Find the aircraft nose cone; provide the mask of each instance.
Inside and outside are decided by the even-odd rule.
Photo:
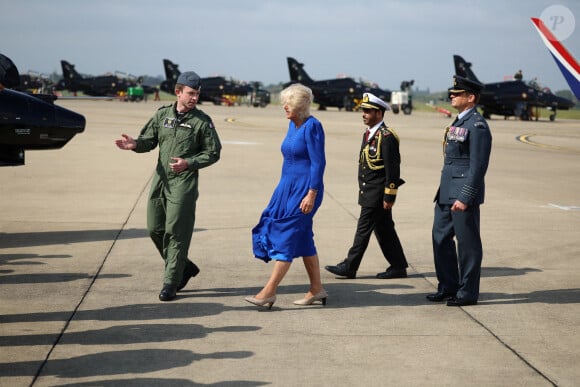
[[[55,116],[56,126],[62,128],[70,130],[79,133],[83,132],[86,124],[86,120],[84,116],[80,114],[61,107],[59,106],[55,106]]]

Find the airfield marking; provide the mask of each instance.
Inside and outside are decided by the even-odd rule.
[[[238,125],[243,126],[254,127],[255,125],[250,124],[238,121],[236,118],[230,117],[228,117],[224,119],[225,122],[230,123],[234,123]]]
[[[567,147],[553,145],[545,144],[533,141],[530,138],[534,136],[542,136],[534,132],[534,134],[524,134],[516,137],[516,140],[528,145],[530,145],[546,149],[550,149],[555,150],[575,153],[579,153],[578,149]],[[574,136],[569,136],[569,138],[574,139],[579,139]],[[551,136],[554,137],[558,137],[562,138],[567,136]],[[547,136],[549,135],[544,135]]]
[[[241,126],[255,128],[266,128],[266,126],[253,124],[245,122],[238,121],[236,118],[230,117],[228,117],[223,120],[227,123],[234,124]]]
[[[559,204],[550,203],[549,202],[547,207],[552,208],[554,208],[566,211],[580,211],[580,206],[559,205],[557,205]]]
[[[521,142],[526,144],[543,148],[545,148],[557,150],[565,150],[566,148],[535,142],[530,140],[530,137],[536,136],[538,134],[525,134],[523,135],[517,136],[516,139]]]

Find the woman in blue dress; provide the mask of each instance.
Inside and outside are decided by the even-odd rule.
[[[294,258],[302,257],[310,282],[310,287],[304,298],[293,303],[299,305],[310,305],[318,301],[325,305],[327,294],[321,283],[319,261],[313,237],[313,217],[322,202],[324,188],[323,183],[323,175],[326,164],[324,146],[325,139],[323,127],[317,119],[310,115],[310,106],[313,100],[312,90],[300,84],[293,84],[281,92],[281,99],[286,116],[290,120],[287,134],[281,146],[283,161],[281,177],[268,205],[262,214],[258,224],[252,230],[253,253],[255,257],[266,262],[275,261],[272,273],[267,283],[261,291],[253,297],[247,297],[246,301],[256,305],[271,308],[276,299],[277,288],[287,272]]]

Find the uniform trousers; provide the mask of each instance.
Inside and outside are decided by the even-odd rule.
[[[152,195],[148,201],[147,214],[147,225],[150,236],[160,254],[164,260],[165,267],[164,276],[164,284],[171,285],[178,285],[181,281],[188,257],[188,253],[194,228],[197,192],[177,198],[166,198],[164,194],[160,192],[158,196]]]
[[[480,210],[479,205],[470,205],[466,211],[451,211],[451,205],[445,204],[436,204],[432,234],[434,261],[438,283],[438,291],[446,293],[456,293],[456,297],[472,301],[478,301],[482,259],[483,254],[480,233]],[[458,241],[456,245],[454,238]]]
[[[395,230],[395,225],[392,216],[392,210],[386,210],[378,206],[376,207],[361,207],[360,217],[359,218],[353,244],[349,251],[345,262],[350,270],[357,271],[359,267],[364,254],[368,246],[373,230],[378,242],[378,243],[385,258],[394,269],[404,269],[408,267],[407,261],[404,254],[401,243]]]

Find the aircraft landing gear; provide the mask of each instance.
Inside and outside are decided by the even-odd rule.
[[[553,107],[549,107],[548,110],[552,111],[552,114],[550,114],[549,119],[551,121],[555,121],[557,110],[557,109]]]
[[[346,111],[353,111],[355,106],[355,104],[353,100],[350,97],[346,96],[345,96],[343,100],[343,107],[345,110]]]
[[[530,117],[528,112],[529,111],[525,110],[521,112],[520,119],[523,121],[529,121]]]

